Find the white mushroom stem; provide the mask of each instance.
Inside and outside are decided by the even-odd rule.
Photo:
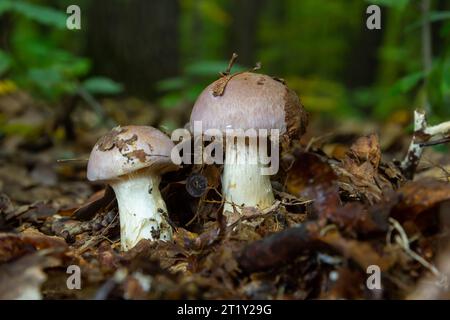
[[[240,214],[242,207],[256,207],[263,209],[271,206],[274,202],[274,198],[271,185],[270,175],[263,175],[261,169],[264,168],[259,159],[257,145],[251,145],[227,143],[226,148],[226,156],[222,178],[222,186],[223,196],[225,201],[224,206],[224,213],[229,212],[233,213],[235,208]]]
[[[450,120],[434,126],[428,126],[425,113],[416,110],[414,113],[414,134],[406,155],[401,164],[401,168],[403,172],[408,179],[412,179],[421,157],[425,146],[424,143],[432,144],[433,141],[450,136]]]
[[[122,250],[126,251],[130,249],[138,243],[142,239],[159,240],[170,240],[172,237],[172,230],[166,219],[167,211],[165,203],[159,190],[160,176],[148,171],[138,172],[123,177],[110,183],[115,192],[118,204],[120,218],[121,238],[121,242]]]

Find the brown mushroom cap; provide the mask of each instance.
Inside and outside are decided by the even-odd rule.
[[[122,127],[118,126],[101,138],[95,145],[90,155],[87,171],[87,177],[89,181],[106,180],[111,180],[144,168],[153,168],[161,173],[178,169],[172,162],[170,156],[174,143],[162,132],[152,127],[146,126],[126,126]]]
[[[284,83],[266,75],[248,72],[234,75],[228,82],[222,95],[217,95],[216,89],[225,78],[221,78],[209,85],[199,96],[192,110],[190,121],[191,129],[193,129],[194,121],[202,121],[202,127],[204,131],[208,129],[220,129],[223,133],[227,129],[278,129],[282,135],[286,134],[291,138],[298,137],[304,133],[307,123],[307,113],[303,108],[296,93],[287,87]]]

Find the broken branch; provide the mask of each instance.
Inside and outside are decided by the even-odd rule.
[[[450,120],[434,126],[428,126],[425,113],[421,111],[414,111],[414,133],[406,155],[400,166],[403,173],[407,179],[412,179],[416,170],[423,153],[423,148],[430,145],[434,145],[448,142],[448,135],[450,135]]]

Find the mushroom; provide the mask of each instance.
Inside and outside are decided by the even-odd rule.
[[[190,119],[191,131],[195,130],[195,123],[201,120],[202,133],[207,135],[208,130],[215,129],[226,135],[226,143],[230,134],[234,134],[240,129],[244,130],[255,129],[257,134],[264,130],[278,129],[281,136],[282,142],[298,138],[304,133],[307,123],[307,113],[303,108],[296,93],[287,87],[282,80],[275,79],[266,75],[249,72],[245,72],[223,77],[208,86],[199,96],[193,108]],[[274,197],[271,186],[270,175],[261,175],[264,165],[258,151],[258,144],[251,144],[247,142],[226,144],[226,151],[224,167],[222,175],[222,191],[225,201],[224,212],[234,212],[233,205],[251,207],[268,208],[274,203]]]
[[[114,128],[96,143],[90,155],[87,171],[87,178],[91,181],[103,181],[111,185],[116,195],[119,211],[121,230],[121,244],[122,250],[127,251],[138,243],[142,239],[159,240],[170,240],[172,236],[172,229],[168,222],[168,217],[165,203],[158,188],[162,174],[169,171],[177,170],[178,167],[171,162],[170,153],[175,144],[164,134],[155,128],[147,126],[119,126]]]

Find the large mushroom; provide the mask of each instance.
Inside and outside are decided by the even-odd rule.
[[[193,108],[190,119],[191,130],[194,130],[195,122],[201,121],[202,130],[204,135],[210,129],[217,129],[225,135],[230,133],[235,134],[240,129],[244,130],[255,129],[257,133],[262,129],[278,129],[282,142],[298,138],[304,133],[307,123],[307,113],[303,108],[296,93],[287,87],[284,82],[266,75],[249,72],[245,72],[233,75],[226,75],[208,86],[199,96]],[[274,198],[271,185],[270,176],[261,174],[263,165],[256,145],[234,143],[226,145],[226,153],[222,179],[222,192],[225,199],[224,213],[233,212],[235,206],[239,212],[239,206],[266,208],[273,204]]]
[[[90,155],[87,171],[87,178],[91,181],[102,181],[109,184],[113,188],[118,202],[121,230],[121,246],[124,251],[128,250],[138,243],[141,239],[160,240],[170,240],[172,236],[172,230],[168,220],[166,205],[160,194],[159,187],[161,174],[178,169],[171,161],[170,154],[174,144],[167,136],[155,128],[147,126],[120,126],[113,129],[99,140],[95,145]]]

